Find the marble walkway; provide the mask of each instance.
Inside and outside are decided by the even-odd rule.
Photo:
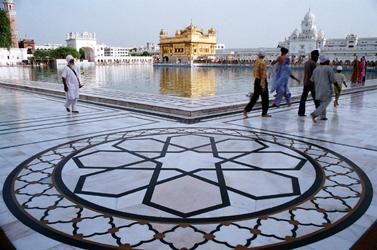
[[[90,103],[97,104],[101,104],[116,107],[125,108],[129,110],[153,114],[158,114],[167,117],[174,118],[186,123],[194,123],[200,121],[205,118],[229,114],[237,112],[243,108],[248,99],[245,93],[239,93],[224,95],[218,95],[205,97],[189,98],[173,96],[167,96],[145,93],[128,92],[114,89],[85,86],[80,91],[80,99]],[[37,81],[21,80],[9,80],[1,79],[0,86],[10,87],[16,89],[26,90],[54,96],[64,96],[64,92],[61,84]],[[377,80],[367,80],[364,86],[349,86],[343,89],[344,94],[368,90],[377,89]],[[301,88],[291,88],[292,95],[291,102],[298,102],[301,94]],[[270,103],[272,106],[274,96],[270,95]]]
[[[195,249],[349,249],[377,219],[377,200],[374,193],[377,188],[377,131],[375,126],[377,107],[377,89],[341,96],[339,108],[328,107],[328,120],[313,124],[310,117],[297,117],[297,105],[270,110],[271,118],[260,118],[260,110],[253,111],[247,120],[240,114],[204,119],[199,123],[188,125],[172,119],[80,102],[79,106],[80,114],[67,113],[63,106],[64,99],[24,91],[0,87],[0,186],[2,190],[0,202],[0,225],[16,248],[21,250],[66,249]],[[308,113],[313,110],[312,103],[307,102]]]

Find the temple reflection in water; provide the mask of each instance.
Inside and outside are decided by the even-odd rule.
[[[160,94],[165,95],[171,95],[175,96],[195,98],[195,97],[214,96],[215,94],[215,89],[216,75],[214,70],[202,69],[195,69],[188,67],[186,68],[179,67],[175,68],[160,68]]]
[[[251,68],[237,68],[217,67],[213,68],[185,67],[156,67],[152,65],[100,65],[100,66],[80,68],[81,72],[80,77],[85,86],[84,90],[91,89],[109,89],[121,91],[159,95],[176,96],[191,98],[247,93],[252,89],[254,80]],[[56,83],[60,85],[62,84],[60,76],[63,68],[55,69],[24,67],[0,67],[0,78],[14,80],[29,80]],[[300,79],[303,79],[303,68],[293,68],[292,73]],[[298,87],[301,92],[302,85],[291,79],[289,83],[291,90]],[[377,79],[377,72],[372,70],[367,72],[367,79]],[[350,79],[352,72],[351,70],[345,70],[344,72],[346,79]]]

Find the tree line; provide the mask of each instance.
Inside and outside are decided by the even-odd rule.
[[[44,58],[63,59],[65,59],[67,55],[71,55],[75,58],[79,59],[83,57],[81,54],[85,52],[78,52],[76,49],[67,47],[59,47],[59,48],[47,50],[38,50],[34,51],[33,56],[35,58],[41,59]]]
[[[8,48],[8,50],[11,46],[11,31],[10,22],[4,10],[0,10],[0,48]]]

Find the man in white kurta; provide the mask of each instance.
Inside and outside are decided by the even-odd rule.
[[[75,65],[74,57],[70,55],[69,54],[66,58],[67,64],[64,68],[61,76],[62,76],[66,98],[65,109],[66,107],[67,112],[78,113],[79,113],[77,109],[76,110],[76,106],[79,96],[79,90],[80,86],[79,73]]]
[[[326,56],[321,54],[320,59],[320,65],[315,68],[312,75],[311,80],[314,84],[315,90],[315,99],[319,102],[319,106],[316,109],[311,115],[313,122],[316,122],[316,117],[320,116],[320,120],[327,120],[326,113],[326,109],[331,101],[333,92],[333,85],[335,81],[335,74],[333,70],[329,65],[330,59]]]

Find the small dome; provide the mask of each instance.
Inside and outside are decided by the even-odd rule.
[[[346,39],[350,40],[354,40],[358,38],[357,37],[355,34],[351,33],[352,34],[347,35]]]
[[[188,30],[193,30],[197,27],[191,23],[188,27],[185,28]]]
[[[215,34],[216,33],[216,29],[212,27],[208,29],[208,33],[211,34]]]
[[[311,9],[309,9],[309,10],[304,17],[304,20],[309,21],[309,20],[313,22],[315,21],[315,16],[311,11]]]
[[[298,29],[295,29],[289,37],[291,39],[297,39],[299,35],[299,33]]]

